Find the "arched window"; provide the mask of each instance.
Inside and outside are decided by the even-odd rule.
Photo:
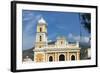
[[[65,61],[65,56],[64,55],[60,55],[59,57],[59,61]]]
[[[42,28],[40,26],[40,32],[42,32]]]
[[[63,41],[61,41],[61,44],[63,44]]]
[[[41,48],[41,46],[38,47]]]
[[[42,36],[40,36],[40,41],[42,41]]]
[[[73,54],[71,57],[71,60],[75,60],[75,56]]]
[[[51,55],[49,58],[49,62],[52,62],[53,61],[53,57]]]

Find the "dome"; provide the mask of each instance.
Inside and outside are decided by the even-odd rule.
[[[40,24],[46,24],[46,22],[42,16],[38,22]]]

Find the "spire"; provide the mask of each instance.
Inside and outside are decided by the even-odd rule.
[[[46,22],[43,17],[41,17],[38,22],[40,24],[46,24]]]

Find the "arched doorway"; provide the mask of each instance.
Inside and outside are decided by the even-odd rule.
[[[71,60],[75,60],[75,56],[73,54],[71,57]]]
[[[59,61],[65,61],[65,56],[61,54],[59,57]]]
[[[53,61],[53,57],[51,55],[49,58],[49,62],[52,62]]]

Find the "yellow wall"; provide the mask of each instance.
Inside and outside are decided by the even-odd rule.
[[[65,57],[65,61],[71,61],[71,56],[74,55],[75,56],[75,60],[80,60],[80,52],[76,52],[72,53],[70,52],[62,52],[64,53],[57,52],[43,53],[44,54],[40,53],[36,53],[35,51],[35,55],[36,54],[34,58],[35,58],[35,62],[49,62],[49,57],[52,56],[53,57],[53,61],[56,61],[54,62],[59,61],[59,57],[62,53]]]
[[[42,26],[38,25],[37,28],[37,32],[40,32],[40,28],[42,28],[42,32],[47,32],[47,30],[46,25],[40,25]]]
[[[40,53],[39,53],[35,55],[37,56],[35,58],[36,62],[43,62],[44,58],[44,55]]]

